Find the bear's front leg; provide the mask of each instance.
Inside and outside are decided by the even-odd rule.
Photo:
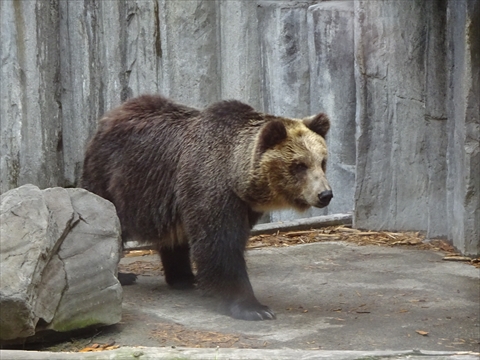
[[[223,245],[217,241],[215,248],[209,248],[205,246],[193,246],[193,252],[194,258],[197,265],[197,279],[200,289],[206,292],[220,297],[227,314],[236,319],[249,320],[270,320],[276,318],[275,313],[267,306],[261,304],[256,298],[249,280],[244,259],[242,250]]]
[[[260,303],[255,296],[248,277],[244,255],[245,246],[250,234],[250,222],[248,216],[247,208],[237,204],[238,208],[230,206],[229,210],[196,213],[196,221],[189,223],[189,236],[192,241],[191,246],[193,258],[197,266],[197,281],[200,288],[205,292],[220,296],[226,307],[228,314],[234,318],[246,320],[268,320],[275,319],[275,313],[268,307]]]

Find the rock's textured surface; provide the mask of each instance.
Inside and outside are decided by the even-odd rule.
[[[113,205],[107,201],[82,189],[53,188],[42,190],[32,185],[25,185],[5,193],[1,196],[0,213],[0,325],[0,340],[8,340],[30,336],[41,330],[67,331],[94,325],[107,325],[117,323],[121,317],[122,289],[115,276],[121,248],[119,222]]]

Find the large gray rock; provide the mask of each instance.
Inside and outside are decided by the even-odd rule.
[[[121,244],[120,227],[114,206],[109,202],[82,189],[53,188],[42,190],[33,185],[25,185],[2,194],[0,201],[0,308],[0,340],[8,340],[33,336],[37,331],[49,329],[62,332],[97,325],[109,325],[119,322],[121,318],[122,289],[116,277],[116,271],[120,255]]]

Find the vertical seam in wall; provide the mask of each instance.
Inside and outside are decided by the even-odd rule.
[[[426,16],[427,20],[425,26],[426,29],[425,34],[425,53],[423,65],[424,70],[423,85],[423,95],[424,109],[423,120],[425,124],[426,128],[425,134],[428,134],[429,126],[429,122],[427,119],[427,95],[428,73],[428,61],[431,48],[430,34],[431,30],[430,26],[431,22],[431,16]],[[432,184],[431,178],[432,172],[432,165],[427,155],[425,155],[427,182],[426,196],[425,198],[427,214],[426,219],[426,230],[427,236],[430,232],[431,221],[430,196],[430,188]],[[425,135],[426,137],[429,135]],[[423,141],[427,141],[426,139]]]
[[[38,20],[43,17],[38,13],[42,10],[38,8],[43,6],[36,2],[35,4],[35,8],[36,40],[35,38],[36,56],[35,63],[38,73],[38,87],[36,90],[39,102],[46,99],[42,99],[41,89],[45,89],[44,85],[45,75],[44,71],[48,71],[40,66],[41,61],[41,57],[47,57],[46,51],[42,52],[41,46],[47,47],[48,45],[44,43],[40,43],[41,39],[40,38],[42,26]],[[37,178],[37,181],[40,180],[40,187],[43,179],[45,181],[43,186],[49,186],[49,175],[47,165],[46,163],[48,159],[46,148],[48,141],[48,137],[45,133],[49,130],[45,126],[43,116],[45,110],[42,106],[39,110],[37,122],[38,121],[41,129],[40,134],[36,134],[41,140],[40,148],[36,150],[40,153],[39,166],[38,171],[42,172],[44,176],[40,179]]]
[[[19,163],[16,182],[16,186],[20,186],[22,183],[21,179],[23,170],[24,163],[22,154],[25,150],[23,145],[25,141],[28,142],[28,133],[27,129],[29,124],[28,113],[26,106],[27,100],[27,91],[25,91],[26,85],[26,75],[23,69],[26,62],[25,46],[24,42],[25,38],[25,23],[24,14],[22,14],[22,3],[15,1],[14,4],[15,19],[21,20],[21,24],[18,25],[17,21],[15,22],[16,28],[16,40],[17,44],[21,42],[22,46],[17,46],[17,55],[20,80],[21,93],[20,100],[20,115],[21,119],[20,132],[19,153],[18,160],[19,158]]]
[[[309,115],[313,113],[312,108],[312,74],[311,76],[312,68],[312,64],[310,61],[310,53],[313,49],[310,49],[310,27],[308,26],[309,22],[310,7],[313,5],[308,5],[305,11],[304,25],[306,26],[307,34],[307,54],[306,58],[308,71],[308,114],[305,115]],[[313,25],[311,29],[313,30]],[[328,208],[327,211],[328,213]]]
[[[223,74],[223,70],[222,63],[223,65],[222,52],[222,45],[223,47],[222,38],[222,31],[221,33],[222,19],[221,4],[223,0],[216,0],[215,4],[216,20],[216,24],[215,28],[216,34],[216,44],[217,42],[216,51],[216,59],[217,57],[216,66],[216,75],[217,79],[216,83],[217,89],[216,88],[217,97],[217,101],[223,98],[223,80],[222,82]]]
[[[156,52],[155,50],[156,60],[155,77],[156,77],[155,81],[156,85],[156,91],[159,92],[159,86],[164,84],[160,84],[161,66],[163,62],[163,43],[161,38],[162,34],[161,28],[160,11],[158,0],[154,0],[154,5],[153,3],[154,11],[154,15],[155,17],[154,22],[156,27],[155,32],[155,44]],[[163,81],[163,75],[162,78]]]
[[[165,25],[164,31],[161,32],[161,36],[163,35],[164,38],[162,42],[163,47],[162,52],[163,57],[162,60],[163,82],[162,86],[163,86],[162,92],[165,96],[169,97],[171,93],[171,71],[167,71],[166,69],[169,69],[170,57],[169,50],[168,27],[166,21],[167,15],[168,17],[167,11],[168,13],[166,2],[167,0],[157,0],[160,1],[159,6],[163,3],[163,6],[159,7],[159,11],[161,24],[160,26]],[[161,21],[163,18],[163,22]]]
[[[70,2],[66,2],[64,7],[65,11],[65,43],[67,51],[66,57],[68,58],[68,63],[67,68],[69,84],[65,84],[63,74],[63,69],[61,63],[65,64],[67,62],[62,60],[64,52],[60,51],[60,83],[62,88],[61,101],[66,100],[68,101],[69,96],[64,96],[70,92],[72,73],[71,67],[72,59],[72,55],[69,44],[70,44],[69,7]],[[62,141],[63,163],[63,181],[65,186],[70,184],[67,183],[68,177],[66,173],[67,168],[65,152],[66,141]],[[64,112],[65,108],[64,104],[62,102],[62,136],[65,140],[65,130],[68,128],[65,123],[66,117]],[[69,104],[70,108],[71,110],[71,104]]]
[[[354,41],[354,70],[357,75],[355,80],[356,106],[355,114],[356,124],[355,138],[356,142],[355,147],[356,147],[355,154],[356,163],[355,182],[354,207],[353,226],[357,226],[356,216],[357,212],[356,205],[359,199],[359,194],[362,194],[363,181],[359,181],[359,172],[361,171],[363,176],[365,173],[366,162],[368,158],[363,161],[360,160],[358,156],[360,143],[365,136],[363,132],[362,132],[365,115],[365,107],[367,94],[365,88],[366,79],[365,74],[365,69],[363,51],[363,40],[361,24],[362,20],[362,15],[364,15],[364,10],[361,2],[356,1],[354,5],[354,27],[353,31]]]
[[[120,29],[119,43],[118,44],[120,48],[120,74],[118,74],[119,78],[120,88],[120,103],[124,102],[126,99],[124,95],[126,83],[125,85],[125,72],[127,68],[126,54],[126,50],[123,45],[122,39],[126,38],[125,33],[126,35],[126,21],[124,24],[124,20],[126,17],[126,8],[125,10],[126,3],[122,2],[119,7],[119,13],[118,13]]]

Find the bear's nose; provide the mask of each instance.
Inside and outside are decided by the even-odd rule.
[[[329,203],[333,197],[333,193],[332,190],[328,190],[321,192],[318,196],[319,200],[321,205],[325,206],[329,204]]]

